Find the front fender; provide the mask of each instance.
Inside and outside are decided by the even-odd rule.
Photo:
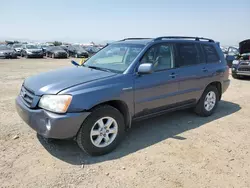
[[[76,86],[73,87],[63,91],[58,94],[69,94],[73,96],[72,102],[71,103],[68,109],[68,112],[78,112],[87,111],[99,104],[104,103],[109,101],[118,100],[123,102],[128,106],[130,114],[134,114],[134,106],[133,99],[134,101],[133,95],[134,97],[133,90],[133,86],[132,75],[131,77],[127,76],[122,76],[117,79],[117,77],[113,77],[108,79],[101,80],[94,83],[89,83]]]

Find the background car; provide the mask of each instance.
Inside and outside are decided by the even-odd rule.
[[[46,51],[46,57],[57,58],[68,58],[68,53],[60,46],[51,46],[47,48]]]
[[[250,74],[250,39],[242,41],[239,44],[239,51],[237,55],[238,56],[234,56],[231,58],[235,58],[232,63],[232,74],[233,78],[238,78],[248,76],[249,78]]]
[[[224,56],[227,62],[227,64],[230,68],[232,67],[232,63],[237,57],[239,53],[239,49],[235,47],[231,46],[227,48],[227,50],[223,52],[224,54]]]
[[[71,45],[67,47],[67,48],[69,55],[69,56],[77,58],[81,57],[88,58],[89,56],[89,54],[82,46],[78,45]]]
[[[24,46],[20,43],[16,43],[12,45],[12,48],[18,56],[21,56],[22,46]]]
[[[45,44],[41,44],[40,46],[43,51],[44,57],[46,54],[46,49],[51,46],[52,46],[54,45]]]
[[[14,50],[9,47],[6,45],[0,45],[0,58],[17,58],[17,55]]]
[[[96,47],[91,46],[83,48],[88,52],[89,56],[91,56],[98,52],[99,50],[101,50]]]
[[[21,53],[21,56],[24,57],[28,58],[33,57],[43,58],[44,54],[43,56],[43,52],[42,48],[36,45],[30,44],[27,44],[23,45]]]

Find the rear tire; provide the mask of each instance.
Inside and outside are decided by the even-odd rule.
[[[115,108],[106,104],[105,106],[100,106],[94,109],[92,112],[83,123],[78,133],[76,140],[80,148],[88,154],[93,156],[97,156],[106,154],[114,150],[119,144],[122,141],[125,134],[125,127],[124,118],[120,112]],[[111,119],[112,124],[108,126],[108,121]],[[105,123],[105,118],[109,118]],[[93,132],[97,132],[97,134],[93,134]],[[97,123],[101,121],[103,123]],[[99,138],[100,142],[97,142]],[[102,124],[104,126],[99,126]],[[107,133],[102,133],[107,131]],[[108,139],[106,139],[108,135]]]
[[[197,115],[205,117],[212,115],[215,110],[217,107],[219,99],[219,94],[218,90],[214,85],[213,87],[212,85],[207,87],[201,97],[194,110]],[[210,96],[211,94],[211,98]],[[212,108],[209,108],[210,107]]]

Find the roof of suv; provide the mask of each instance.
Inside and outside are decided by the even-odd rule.
[[[140,44],[145,45],[149,43],[149,42],[162,41],[180,41],[185,42],[189,41],[206,42],[210,42],[214,43],[214,40],[206,38],[199,37],[195,37],[177,36],[162,36],[164,37],[152,38],[126,38],[122,40],[114,42],[115,43],[119,43]]]

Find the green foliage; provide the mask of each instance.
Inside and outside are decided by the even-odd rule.
[[[63,42],[55,41],[52,43],[56,46],[59,46],[63,44],[61,43]]]

